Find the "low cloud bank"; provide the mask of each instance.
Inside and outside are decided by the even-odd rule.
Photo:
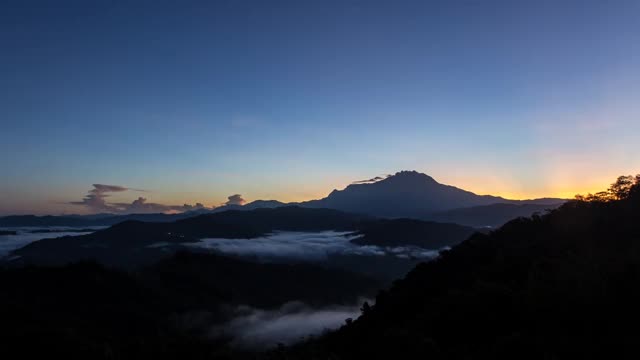
[[[255,349],[272,347],[280,344],[292,344],[312,335],[319,335],[326,331],[338,328],[349,318],[357,318],[360,314],[360,305],[313,308],[300,302],[289,302],[275,310],[263,310],[245,306],[236,308],[234,318],[226,323],[211,330],[211,336],[228,336],[232,338],[232,346]]]
[[[208,238],[188,246],[212,250],[237,256],[254,257],[264,261],[298,260],[305,261],[324,261],[331,255],[383,256],[388,255],[403,258],[432,259],[438,256],[440,250],[429,250],[413,246],[383,247],[370,245],[360,246],[349,241],[355,238],[347,232],[323,231],[325,232],[276,232],[267,236],[248,240],[242,239]]]

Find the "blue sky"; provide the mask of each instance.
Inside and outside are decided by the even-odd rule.
[[[606,187],[617,175],[638,172],[640,69],[640,1],[413,1],[28,1],[5,1],[0,16],[0,119],[1,213],[81,213],[89,210],[67,203],[80,200],[96,182],[146,190],[144,197],[156,203],[220,205],[231,194],[241,193],[247,200],[266,198],[295,201],[320,197],[355,180],[409,168],[428,173],[440,181],[478,192],[517,198],[565,196]],[[131,201],[141,194],[128,191],[113,194],[113,201]]]

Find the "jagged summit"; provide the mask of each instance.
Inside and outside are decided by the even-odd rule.
[[[424,173],[419,172],[415,170],[402,170],[397,172],[393,175],[389,177],[402,178],[427,178],[433,180],[433,178],[428,175]]]
[[[394,182],[399,182],[410,183],[414,182],[417,183],[421,182],[439,184],[435,179],[428,175],[414,170],[408,171],[410,170],[404,170],[396,173],[381,181]]]
[[[358,181],[351,184],[352,185],[370,185],[382,183],[395,182],[408,182],[417,181],[415,182],[424,181],[437,183],[432,177],[426,174],[413,170],[403,170],[399,171],[392,175],[381,176],[377,176],[373,178],[368,180]]]

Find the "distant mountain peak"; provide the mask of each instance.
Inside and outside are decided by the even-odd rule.
[[[428,184],[438,184],[437,181],[428,175],[414,170],[403,170],[391,175],[387,175],[383,177],[378,176],[371,179],[358,181],[354,182],[347,187],[350,188],[357,187],[363,185],[374,185],[383,186],[387,185],[414,186],[418,186]],[[340,192],[340,190],[334,189],[329,195]]]
[[[402,170],[397,172],[392,176],[404,176],[408,177],[413,176],[429,176],[427,175],[419,172],[415,170]]]
[[[379,177],[364,181],[359,181],[351,184],[342,190],[334,190],[326,198],[300,203],[304,206],[330,208],[350,212],[367,214],[385,217],[402,217],[425,218],[436,212],[458,208],[491,204],[504,201],[505,199],[489,196],[482,196],[451,186],[439,183],[429,175],[413,170],[404,170],[376,181]]]
[[[390,176],[384,180],[390,181],[394,180],[417,181],[437,183],[435,179],[428,175],[414,170],[404,170],[398,172],[391,176]]]

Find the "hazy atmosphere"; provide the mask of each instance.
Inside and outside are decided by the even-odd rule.
[[[332,360],[417,359],[441,360],[640,359],[640,312],[640,0],[49,0],[5,0],[0,3],[0,290],[0,351],[26,359],[165,360]]]
[[[141,198],[173,208],[184,204],[218,206],[237,193],[250,200],[274,199],[286,202],[317,199],[354,181],[411,168],[430,174],[439,181],[480,193],[512,198],[565,197],[602,188],[612,177],[638,169],[640,161],[633,153],[639,140],[640,46],[637,40],[640,3],[625,0],[612,3],[600,1],[334,1],[312,2],[284,1],[135,1],[5,1],[0,14],[0,41],[4,50],[0,58],[2,125],[0,148],[2,214],[27,213],[49,214],[97,212],[95,208],[76,205],[96,182],[135,190],[110,193],[110,202],[129,203]]]

